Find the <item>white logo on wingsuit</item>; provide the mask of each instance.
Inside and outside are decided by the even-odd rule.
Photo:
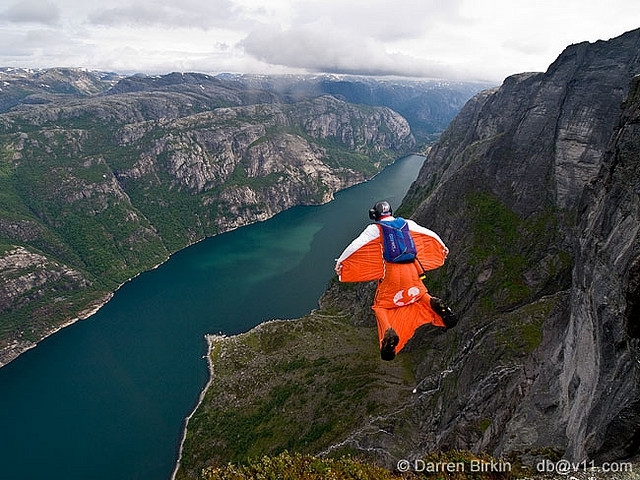
[[[420,292],[419,288],[414,286],[408,289],[407,292],[408,297],[405,297],[405,290],[401,290],[396,293],[393,299],[395,305],[402,306],[410,304],[416,301],[418,296]]]

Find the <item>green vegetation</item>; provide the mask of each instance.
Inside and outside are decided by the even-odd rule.
[[[501,480],[515,477],[511,471],[516,469],[509,462],[501,461],[485,456],[477,456],[465,451],[452,451],[443,453],[436,453],[408,463],[409,472],[393,472],[356,458],[347,457],[333,458],[323,458],[297,453],[284,452],[276,456],[263,456],[249,461],[245,464],[228,464],[224,466],[208,467],[202,470],[201,480],[254,480],[258,479],[301,480],[412,480],[424,479],[445,480]]]
[[[324,201],[336,182],[330,178],[305,174],[299,156],[301,151],[313,152],[335,178],[345,183],[371,177],[401,154],[373,139],[356,146],[335,137],[316,139],[306,122],[325,107],[361,137],[365,118],[376,109],[336,102],[327,107],[324,99],[299,103],[232,106],[227,99],[212,97],[209,105],[226,105],[222,110],[203,110],[202,92],[190,103],[189,92],[133,92],[116,95],[73,97],[71,102],[60,99],[0,114],[0,244],[22,247],[45,258],[53,270],[77,272],[80,277],[73,281],[43,272],[37,285],[0,304],[0,347],[16,340],[38,341],[43,335],[95,305],[126,280],[165,261],[172,252],[243,221],[274,213],[283,207],[277,193],[305,204]],[[263,155],[271,155],[270,173],[256,176],[247,173]],[[379,128],[388,137],[391,133],[382,118],[377,126],[366,124],[366,129]],[[8,275],[30,272],[23,270],[16,272],[0,271],[0,281]],[[254,148],[266,148],[254,156]]]
[[[571,269],[571,257],[566,252],[558,251],[552,256],[548,256],[548,246],[553,243],[558,236],[557,228],[557,212],[550,209],[524,219],[511,210],[492,194],[484,192],[474,192],[467,195],[466,201],[468,210],[465,215],[471,222],[471,243],[468,258],[471,265],[487,271],[488,278],[483,280],[485,294],[483,300],[484,307],[489,312],[506,309],[532,301],[543,292],[545,287],[535,283],[536,269],[545,274],[538,277],[562,279]],[[550,293],[556,289],[547,289]]]
[[[501,318],[501,328],[495,332],[495,337],[497,344],[503,346],[513,355],[531,354],[539,345],[542,339],[542,327],[544,321],[558,302],[558,296],[549,296],[505,314]]]
[[[419,335],[432,335],[424,347],[410,346],[392,362],[380,362],[376,332],[373,326],[354,326],[349,315],[340,311],[333,305],[298,320],[269,322],[239,336],[212,339],[210,353],[212,378],[203,400],[189,421],[177,479],[227,479],[271,478],[310,479],[318,478],[443,479],[491,479],[514,478],[515,464],[512,469],[478,471],[478,464],[490,465],[491,457],[462,451],[436,452],[418,461],[420,467],[452,462],[458,465],[458,472],[394,472],[375,466],[379,460],[375,452],[369,455],[348,441],[356,430],[375,437],[381,428],[388,429],[397,438],[411,438],[412,406],[417,398],[412,392],[416,382],[414,374],[417,365],[424,369],[429,358],[433,358],[432,371],[441,372],[456,354],[456,335],[440,335],[427,327]],[[512,312],[498,322],[490,342],[485,343],[478,355],[491,364],[508,364],[535,349],[541,338],[542,321],[558,301],[558,297],[549,297],[535,304]],[[430,408],[456,397],[460,379],[457,373],[452,373],[432,387],[422,387],[433,391],[423,408]],[[492,417],[479,418],[474,428],[480,436],[492,425]],[[402,440],[389,453],[402,457]]]
[[[243,462],[249,458],[291,451],[311,454],[343,440],[355,424],[366,423],[368,418],[383,413],[388,407],[411,395],[412,376],[402,361],[388,363],[380,361],[375,329],[350,325],[348,317],[319,310],[300,320],[268,322],[248,333],[212,342],[211,357],[213,377],[203,401],[189,421],[179,478],[194,478],[203,467],[228,462]],[[334,453],[349,453],[346,447]]]
[[[203,470],[201,478],[205,480],[251,480],[260,478],[286,480],[324,480],[328,479],[343,480],[389,480],[402,478],[380,467],[347,458],[339,459],[322,459],[307,455],[297,454],[291,454],[284,452],[276,456],[271,457],[265,456],[251,461],[245,465],[235,465],[231,464],[221,467],[209,467]]]

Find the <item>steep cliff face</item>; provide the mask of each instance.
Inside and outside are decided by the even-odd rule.
[[[386,107],[356,106],[326,95],[294,103],[281,103],[273,93],[245,88],[204,75],[173,74],[162,77],[133,77],[100,85],[100,79],[85,72],[51,71],[46,74],[3,72],[5,113],[0,114],[0,274],[4,282],[0,307],[0,365],[68,321],[87,315],[125,280],[164,261],[170,253],[208,236],[264,219],[292,206],[328,202],[335,192],[373,176],[414,144],[407,120]]]
[[[623,458],[637,457],[640,453],[640,346],[638,300],[640,296],[638,277],[640,261],[640,77],[635,76],[619,124],[614,131],[611,148],[604,157],[597,181],[587,189],[582,201],[576,237],[576,253],[567,324],[555,347],[563,358],[554,371],[546,371],[531,386],[533,392],[540,384],[557,385],[555,402],[559,410],[554,416],[566,426],[567,454],[570,458],[591,458],[597,461],[613,461]],[[536,406],[530,405],[519,410],[526,412]]]
[[[402,117],[386,108],[363,109],[329,97],[321,97],[297,104],[262,104],[222,108],[175,120],[152,121],[127,125],[119,134],[118,145],[128,150],[142,144],[150,146],[134,164],[125,165],[115,173],[124,186],[147,184],[150,188],[163,185],[191,195],[200,196],[205,212],[199,212],[198,227],[211,234],[269,218],[278,212],[300,203],[322,203],[330,200],[334,192],[365,179],[393,160],[393,153],[412,146],[409,125]],[[184,214],[168,211],[169,215]]]
[[[428,354],[416,371],[427,380],[438,373],[446,380],[415,405],[424,427],[420,448],[458,447],[489,450],[497,455],[552,447],[572,460],[628,458],[638,454],[639,371],[636,320],[638,238],[637,151],[637,82],[629,89],[632,77],[640,72],[640,31],[633,31],[610,41],[569,46],[546,73],[518,75],[507,79],[499,89],[484,92],[468,103],[434,149],[405,202],[415,218],[441,233],[453,252],[443,273],[433,280],[437,291],[447,292],[464,317],[458,331],[429,344],[418,342],[418,350],[456,345],[449,358],[439,359]]]

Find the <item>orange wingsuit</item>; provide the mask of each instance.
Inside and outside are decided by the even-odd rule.
[[[388,328],[393,328],[399,337],[395,353],[400,351],[421,325],[430,324],[440,327],[446,327],[442,317],[433,310],[430,296],[420,277],[421,270],[431,270],[443,265],[449,250],[436,233],[419,225],[411,220],[407,220],[412,237],[416,245],[418,261],[411,263],[394,263],[383,261],[383,244],[379,226],[371,223],[344,251],[336,261],[336,271],[341,282],[357,282],[377,280],[378,284],[372,309],[375,313],[380,344],[382,349],[383,337]],[[393,220],[392,215],[381,216],[380,221]]]

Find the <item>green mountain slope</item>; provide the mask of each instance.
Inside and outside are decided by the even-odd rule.
[[[355,106],[328,96],[306,99],[296,103],[281,103],[270,93],[240,87],[203,75],[170,74],[164,77],[130,77],[97,94],[71,88],[71,93],[48,92],[27,83],[23,74],[4,81],[23,93],[22,102],[0,115],[0,315],[0,365],[65,323],[89,314],[126,280],[165,261],[171,253],[211,235],[268,218],[290,206],[328,202],[336,191],[370,178],[414,145],[409,125],[401,116],[385,107]],[[77,83],[88,75],[77,71]]]

